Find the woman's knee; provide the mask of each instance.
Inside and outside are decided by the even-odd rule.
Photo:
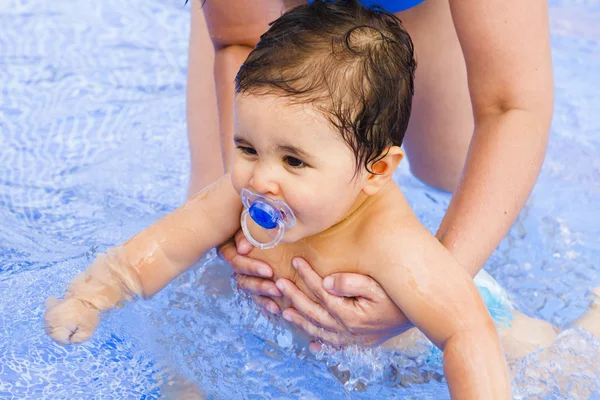
[[[253,1],[227,0],[206,0],[204,7],[204,12],[210,36],[216,50],[229,46],[243,46],[254,47],[263,33],[267,30],[270,22],[276,19],[289,7],[299,4],[301,0],[257,0]]]
[[[398,15],[402,20],[413,41],[418,65],[416,71],[412,113],[404,144],[413,174],[426,183],[444,190],[453,191],[460,179],[474,127],[465,62],[447,2],[439,1],[426,1],[421,4]]]

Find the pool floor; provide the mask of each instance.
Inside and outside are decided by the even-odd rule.
[[[156,398],[169,396],[165,379],[180,379],[202,388],[214,399],[344,399],[395,398],[440,399],[449,397],[439,364],[379,350],[330,354],[319,360],[295,345],[289,332],[265,317],[231,288],[229,268],[210,255],[150,301],[133,303],[108,315],[91,342],[61,348],[43,333],[42,317],[46,297],[62,294],[70,279],[103,250],[121,242],[181,204],[185,196],[189,168],[185,118],[185,93],[189,7],[183,1],[143,0],[90,2],[81,0],[5,0],[0,3],[0,241],[0,399]],[[512,229],[485,267],[505,287],[519,310],[565,329],[589,307],[588,288],[600,285],[600,76],[600,3],[595,0],[550,1],[552,44],[556,91],[555,111],[547,159],[533,194]],[[600,378],[584,372],[600,358],[600,341],[585,332],[567,329],[553,347],[550,359],[542,360],[533,355],[516,363],[515,398],[600,398]],[[428,188],[410,175],[405,164],[394,175],[423,224],[435,231],[450,199],[448,195]],[[566,354],[576,354],[579,372],[566,377],[561,362]]]

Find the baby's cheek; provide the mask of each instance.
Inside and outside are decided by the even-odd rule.
[[[231,180],[235,190],[240,193],[242,189],[248,186],[249,174],[245,170],[244,166],[236,162],[233,166],[231,173]]]
[[[321,185],[311,185],[311,190],[305,190],[298,184],[293,191],[288,192],[293,194],[293,199],[286,195],[286,200],[292,209],[296,217],[298,229],[295,231],[299,234],[301,230],[304,237],[316,234],[328,228],[333,224],[337,214],[334,199],[329,193],[329,190]],[[320,188],[314,191],[314,187]]]
[[[336,207],[329,204],[318,204],[312,208],[309,216],[304,219],[305,224],[307,230],[310,230],[310,234],[315,234],[323,231],[329,228],[337,222],[339,210],[336,210]]]

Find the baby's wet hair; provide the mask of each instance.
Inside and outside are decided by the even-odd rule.
[[[389,146],[401,146],[408,125],[414,89],[414,74],[416,66],[413,44],[410,37],[396,16],[378,7],[365,8],[358,0],[317,0],[311,3],[294,8],[270,24],[269,30],[261,36],[260,40],[240,69],[236,77],[236,93],[241,94],[284,96],[293,104],[309,104],[315,107],[336,127],[356,156],[356,167],[364,166],[368,172],[372,163],[384,157]]]

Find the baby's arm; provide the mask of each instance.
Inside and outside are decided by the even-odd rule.
[[[239,196],[233,187],[229,173],[197,194],[176,210],[136,235],[123,244],[121,252],[122,256],[136,271],[140,279],[143,297],[147,298],[152,296],[163,288],[172,280],[200,259],[204,253],[232,237],[240,227],[240,219],[242,204]]]
[[[107,254],[99,254],[91,266],[74,278],[70,284],[64,300],[49,299],[45,316],[47,331],[52,338],[61,343],[80,342],[86,340],[93,332],[98,322],[98,312],[119,305],[137,296],[149,298],[166,286],[169,282],[199,260],[205,252],[230,238],[240,228],[239,220],[242,206],[239,196],[231,184],[230,176],[226,175],[222,178],[196,195],[182,206],[128,240],[121,246],[109,249]]]
[[[510,399],[511,393],[507,367],[494,324],[471,278],[443,246],[415,219],[410,216],[410,220],[394,224],[393,232],[373,236],[372,249],[378,249],[378,255],[368,273],[381,284],[390,297],[414,324],[437,346],[444,351],[444,369],[452,399]]]

